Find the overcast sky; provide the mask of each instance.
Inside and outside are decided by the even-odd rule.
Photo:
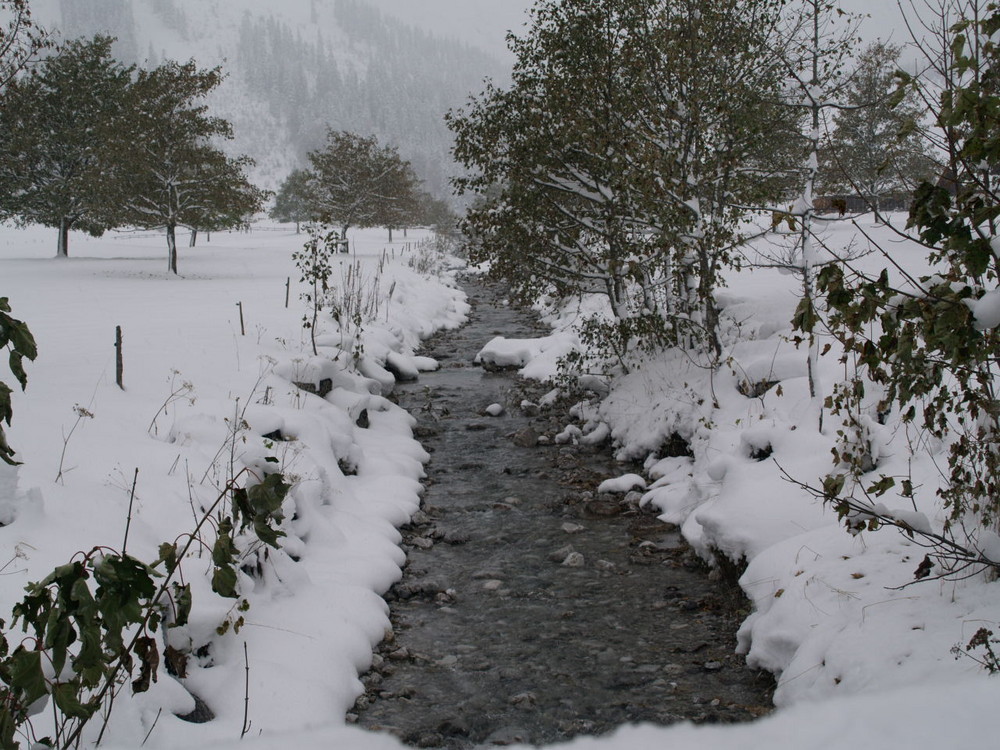
[[[419,27],[465,41],[471,45],[479,47],[506,61],[510,60],[505,43],[506,31],[523,32],[522,26],[528,18],[527,11],[533,4],[533,0],[366,0],[372,5],[387,13]]]
[[[485,49],[497,56],[509,61],[504,40],[507,30],[523,31],[523,25],[529,17],[527,11],[533,4],[533,0],[366,0],[385,12],[420,27],[462,40]],[[879,38],[899,43],[906,41],[908,37],[895,0],[841,0],[841,7],[846,11],[868,15],[862,23],[862,34],[867,41]]]

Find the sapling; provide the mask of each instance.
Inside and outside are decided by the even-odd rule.
[[[309,284],[309,290],[304,292],[300,296],[309,306],[309,311],[303,316],[303,326],[309,330],[314,355],[318,355],[316,340],[316,330],[320,310],[325,302],[332,270],[331,258],[337,247],[339,238],[335,229],[321,224],[311,224],[306,227],[309,238],[302,249],[293,254],[293,259],[301,274],[300,281]]]
[[[159,408],[146,431],[154,436],[158,434],[157,420],[161,414],[166,414],[170,406],[179,401],[186,400],[190,404],[194,404],[196,398],[193,396],[194,388],[191,382],[185,380],[178,386],[176,383],[176,379],[180,372],[175,369],[171,371],[170,383],[171,391]]]
[[[63,432],[63,445],[60,457],[58,472],[54,481],[61,484],[65,471],[69,471],[69,469],[64,470],[64,463],[69,442],[77,428],[84,419],[92,419],[95,415],[87,409],[77,404],[72,408],[77,417],[73,425],[70,429],[68,433]]]

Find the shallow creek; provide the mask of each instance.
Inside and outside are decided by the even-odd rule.
[[[629,470],[614,463],[606,451],[581,446],[533,445],[535,435],[553,436],[564,425],[566,415],[519,408],[526,392],[513,373],[487,373],[471,361],[480,348],[497,334],[516,339],[544,334],[530,314],[500,304],[493,289],[470,280],[465,287],[474,306],[468,326],[428,340],[425,352],[441,361],[442,369],[398,390],[399,402],[418,418],[417,436],[431,454],[423,509],[404,531],[408,560],[403,579],[388,594],[395,632],[379,647],[372,671],[362,677],[367,689],[348,718],[368,728],[392,732],[418,747],[463,748],[524,743],[550,743],[581,734],[601,734],[627,722],[747,721],[769,711],[771,678],[747,669],[733,651],[739,599],[723,584],[713,582],[673,530],[620,496],[597,496],[593,492],[600,480]],[[485,416],[484,409],[495,402],[506,408],[500,417]]]

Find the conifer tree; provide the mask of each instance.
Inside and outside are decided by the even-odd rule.
[[[277,222],[295,222],[297,235],[300,231],[300,224],[310,220],[308,196],[308,188],[310,176],[309,172],[299,169],[292,171],[280,186],[275,196],[275,203],[268,215]]]
[[[919,184],[938,171],[929,153],[928,145],[918,125],[922,111],[915,91],[904,89],[897,98],[896,73],[901,47],[876,41],[868,46],[858,58],[856,67],[846,88],[843,106],[835,114],[835,123],[823,161],[824,182],[829,191],[857,194],[864,198],[872,211],[879,215],[882,200],[889,196],[907,196]]]

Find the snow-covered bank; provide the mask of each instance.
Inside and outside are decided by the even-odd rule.
[[[850,536],[832,511],[791,480],[815,486],[830,472],[840,421],[828,413],[822,434],[818,428],[818,411],[808,392],[805,351],[792,344],[791,320],[798,300],[797,278],[766,268],[730,274],[718,298],[726,320],[724,366],[715,373],[682,353],[672,352],[650,357],[628,374],[612,381],[606,398],[576,407],[577,440],[609,431],[620,458],[644,462],[649,487],[643,500],[660,509],[663,519],[681,527],[686,538],[704,557],[749,563],[740,581],[755,608],[741,629],[738,646],[751,663],[779,676],[775,702],[780,707],[861,694],[871,702],[904,703],[885,692],[921,685],[923,703],[931,704],[964,680],[980,686],[981,665],[952,649],[965,646],[980,627],[995,629],[1000,621],[1000,587],[981,578],[911,584],[926,551],[914,541],[891,529]],[[925,446],[890,414],[886,424],[870,423],[875,470],[870,481],[882,474],[911,477],[918,492],[918,508],[899,508],[912,517],[942,521],[934,491],[942,480],[936,464],[943,446]],[[925,254],[921,248],[898,240],[885,226],[873,226],[870,216],[859,225],[893,253],[894,260],[919,275]],[[551,317],[558,331],[545,340],[549,351],[572,343],[575,310],[562,310]],[[829,338],[830,350],[820,361],[820,381],[828,388],[845,377],[837,343]],[[826,242],[837,251],[866,242],[856,227],[843,223],[830,229]],[[526,375],[555,374],[543,355],[524,364]],[[511,347],[495,341],[480,355],[485,359],[507,356]],[[978,737],[985,739],[998,723],[990,713],[981,716]],[[870,270],[884,267],[885,259],[875,253],[854,262]],[[935,742],[914,734],[916,747],[933,747]],[[529,342],[520,342],[519,351],[530,351]]]
[[[305,240],[284,228],[270,227],[249,233],[214,234],[208,244],[181,252],[181,278],[167,277],[163,237],[114,235],[98,240],[74,236],[70,260],[53,261],[51,231],[3,229],[0,239],[0,281],[16,317],[27,321],[38,343],[39,358],[28,366],[28,390],[15,395],[9,439],[23,465],[0,473],[5,525],[0,536],[10,558],[0,582],[0,609],[6,616],[28,582],[39,580],[56,566],[98,546],[122,548],[133,478],[139,469],[127,547],[132,556],[153,562],[159,545],[189,532],[231,474],[275,465],[295,484],[285,503],[283,550],[265,555],[248,547],[239,584],[248,612],[211,592],[207,550],[199,547],[183,565],[184,580],[192,585],[194,608],[189,624],[169,631],[170,644],[188,653],[184,686],[207,702],[217,718],[207,725],[188,724],[171,715],[194,709],[194,699],[162,668],[149,693],[116,701],[107,737],[125,746],[138,746],[156,722],[146,747],[210,746],[240,733],[244,719],[244,642],[248,646],[253,729],[275,732],[330,722],[338,725],[362,688],[357,678],[389,624],[381,593],[398,578],[404,559],[396,529],[418,508],[424,451],[411,436],[411,417],[383,397],[384,384],[353,374],[331,344],[341,342],[330,319],[318,328],[320,357],[313,358],[292,253]],[[381,232],[355,236],[354,254],[342,257],[343,269],[358,263],[366,294],[379,296],[378,310],[364,325],[363,370],[384,373],[387,358],[415,372],[434,364],[412,356],[414,347],[437,328],[459,325],[467,309],[463,294],[444,280],[417,275],[407,264],[418,236],[389,245]],[[115,330],[123,327],[124,391],[115,386]],[[246,620],[237,634],[216,635],[217,627]],[[293,381],[332,391],[323,398],[304,391]],[[290,305],[285,307],[286,283],[290,278]]]
[[[922,686],[902,689],[886,695],[839,698],[821,703],[806,702],[750,724],[715,726],[676,725],[668,728],[647,726],[625,727],[605,737],[579,739],[550,747],[574,750],[756,750],[929,750],[933,748],[975,748],[993,745],[1000,723],[994,711],[1000,695],[1000,682],[981,677],[954,684],[942,683],[934,691]],[[283,750],[292,746],[299,750],[326,750],[332,746],[357,750],[401,750],[406,747],[388,735],[368,733],[354,729],[318,729],[279,737],[262,737],[240,743],[235,741],[213,746],[218,750],[249,748],[256,750]],[[511,746],[513,750],[526,750],[526,746]]]
[[[135,467],[140,469],[127,550],[139,558],[156,559],[157,545],[193,528],[192,506],[208,501],[228,474],[230,457],[253,467],[272,456],[298,484],[288,502],[285,553],[270,555],[256,577],[240,575],[251,608],[243,614],[209,591],[207,559],[195,557],[185,565],[185,579],[194,585],[195,615],[174,637],[209,648],[190,660],[186,686],[207,701],[218,717],[207,725],[188,725],[170,714],[191,709],[192,697],[163,669],[149,694],[117,701],[105,747],[131,748],[150,747],[235,747],[243,727],[244,641],[249,648],[251,729],[241,747],[401,748],[396,739],[344,727],[344,713],[362,689],[357,677],[389,622],[379,592],[397,578],[402,560],[396,528],[418,505],[423,450],[412,438],[409,417],[378,394],[379,380],[366,380],[312,354],[291,254],[305,239],[285,230],[214,236],[204,247],[181,251],[181,279],[168,278],[162,237],[110,236],[98,241],[74,235],[69,261],[54,261],[52,231],[4,229],[0,235],[0,296],[10,296],[15,316],[27,320],[39,342],[39,360],[28,365],[29,390],[15,396],[11,442],[24,464],[17,472],[0,468],[0,496],[8,523],[0,532],[10,560],[0,580],[0,616],[6,616],[28,582],[98,544],[121,548]],[[996,583],[922,583],[905,589],[924,553],[892,530],[850,538],[828,511],[780,477],[775,461],[796,477],[811,482],[829,469],[831,438],[816,432],[803,381],[804,356],[784,339],[795,302],[795,280],[766,270],[734,276],[722,296],[730,319],[738,321],[726,342],[733,365],[714,377],[684,361],[659,358],[620,381],[602,403],[576,409],[584,431],[611,430],[624,456],[643,459],[675,434],[689,442],[693,456],[662,457],[645,467],[649,498],[701,548],[751,560],[742,582],[756,605],[740,640],[754,662],[782,673],[776,716],[740,727],[627,728],[608,738],[578,739],[577,748],[913,748],[986,746],[998,732],[997,688],[970,659],[953,659],[949,648],[1000,620]],[[418,371],[432,363],[408,357],[420,338],[438,327],[456,325],[466,310],[460,291],[414,274],[379,232],[358,236],[358,259],[369,279],[389,246],[383,289],[388,301],[366,329],[372,375],[393,351]],[[884,431],[879,470],[894,471],[907,462],[905,434]],[[572,336],[558,333],[527,365],[548,372]],[[114,326],[124,327],[125,392],[114,384]],[[914,482],[930,488],[939,480],[931,462],[913,461]],[[321,386],[327,378],[334,389],[323,399],[291,385],[290,380]],[[242,614],[247,622],[237,634],[215,635],[219,623]],[[823,358],[825,383],[833,383],[838,370],[834,353]],[[341,345],[330,328],[319,343]],[[291,276],[291,305],[285,310],[285,282]],[[773,383],[755,396],[745,385]],[[240,335],[240,301],[247,335]]]

